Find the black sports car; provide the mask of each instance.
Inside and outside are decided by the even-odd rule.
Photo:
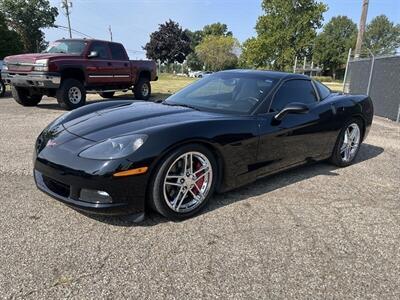
[[[352,163],[371,126],[373,115],[373,107],[370,97],[363,95],[347,95],[331,92],[326,86],[303,75],[264,71],[235,70],[216,73],[194,83],[160,103],[123,101],[111,101],[92,104],[65,114],[49,125],[38,137],[35,150],[34,176],[39,189],[59,200],[78,209],[95,213],[110,214],[137,214],[137,220],[142,219],[147,205],[168,218],[179,219],[192,216],[204,206],[215,191],[222,192],[244,185],[261,177],[309,162],[328,159],[337,166],[346,166]]]

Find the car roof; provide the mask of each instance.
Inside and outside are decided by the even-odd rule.
[[[242,69],[233,69],[235,70],[230,70],[222,71],[220,72],[227,73],[238,74],[243,73],[247,73],[268,77],[268,78],[281,80],[282,79],[309,79],[311,78],[307,76],[302,74],[298,74],[285,72],[276,71],[264,70]]]

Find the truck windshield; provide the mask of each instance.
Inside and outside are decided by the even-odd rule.
[[[76,54],[81,55],[83,52],[86,46],[87,42],[83,41],[73,41],[69,40],[71,41],[58,41],[51,43],[48,47],[44,52],[45,53],[59,53]]]

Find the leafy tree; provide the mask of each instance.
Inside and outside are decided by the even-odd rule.
[[[312,45],[316,36],[316,30],[322,26],[323,14],[327,9],[326,5],[320,2],[313,0],[262,0],[262,8],[265,14],[259,17],[256,26],[257,37],[247,41],[244,43],[242,64],[254,67],[267,67],[278,70],[286,70],[292,67],[295,56],[299,57],[310,56]]]
[[[23,46],[19,36],[18,35],[15,31],[9,29],[5,21],[4,15],[0,12],[0,60],[9,55],[20,54],[23,50]]]
[[[8,26],[18,33],[22,41],[25,52],[35,52],[42,49],[45,45],[44,38],[44,34],[40,29],[53,26],[58,13],[57,8],[51,7],[48,0],[0,0],[0,10],[4,15]]]
[[[324,70],[329,70],[334,78],[336,78],[336,71],[346,63],[348,52],[350,48],[354,48],[356,42],[357,32],[357,25],[352,20],[345,16],[338,16],[332,18],[323,28],[323,30],[317,37],[315,42],[314,59],[319,63],[323,65]]]
[[[196,47],[202,42],[204,38],[211,35],[214,36],[232,36],[232,32],[228,30],[228,25],[224,24],[218,22],[204,26],[202,30],[198,30],[193,32],[189,30],[185,30],[190,38],[191,42],[191,48],[193,52],[188,55],[187,60],[188,67],[193,70],[200,70],[204,67],[204,62],[199,58],[195,51]]]
[[[196,53],[199,58],[205,63],[208,69],[215,71],[231,68],[234,68],[237,64],[238,60],[237,56],[235,52],[240,46],[237,40],[231,36],[223,36],[207,35],[203,40],[196,48]]]
[[[168,64],[176,62],[182,63],[186,58],[186,57],[191,51],[191,42],[187,32],[183,31],[179,24],[169,19],[165,24],[159,24],[159,30],[154,32],[150,36],[150,40],[143,48],[146,52],[146,56],[151,59],[159,60],[163,63],[168,63]]]
[[[367,26],[365,34],[365,46],[377,55],[393,54],[397,51],[395,50],[400,47],[400,24],[394,25],[394,23],[389,21],[389,19],[385,15],[381,15],[374,18]]]
[[[204,26],[204,27],[202,31],[203,32],[203,36],[211,35],[220,36],[232,36],[232,32],[227,30],[229,29],[228,28],[226,24],[223,24],[219,22],[211,24]]]

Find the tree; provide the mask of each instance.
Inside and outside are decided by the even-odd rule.
[[[295,57],[311,56],[312,45],[316,36],[316,30],[322,26],[323,14],[327,9],[326,5],[320,2],[313,0],[263,0],[262,4],[262,8],[265,14],[259,17],[256,26],[257,37],[249,40],[244,45],[242,63],[250,66],[263,67],[268,67],[277,70],[287,70],[292,67]],[[259,56],[253,55],[259,52]]]
[[[229,29],[228,28],[226,24],[223,24],[219,22],[217,23],[215,23],[204,26],[203,31],[203,36],[211,35],[220,36],[232,36],[232,32],[227,30]]]
[[[18,35],[15,31],[9,29],[6,24],[4,15],[0,12],[0,60],[9,55],[20,54],[23,50],[23,46],[19,36]]]
[[[365,37],[365,46],[369,49],[376,55],[394,54],[396,51],[396,49],[400,47],[400,24],[394,25],[394,23],[389,21],[389,19],[385,15],[381,15],[374,18],[367,26]]]
[[[314,59],[319,63],[323,65],[324,70],[329,70],[334,78],[336,78],[336,71],[346,63],[348,52],[350,48],[354,48],[357,36],[357,25],[352,20],[345,16],[338,16],[332,18],[323,28],[323,30],[317,37],[315,42]]]
[[[214,36],[232,36],[232,32],[228,30],[228,26],[225,24],[219,23],[214,23],[204,26],[202,30],[198,30],[193,32],[189,30],[186,30],[187,35],[190,37],[191,43],[191,48],[193,52],[187,56],[187,63],[188,67],[192,70],[200,70],[204,67],[204,62],[199,58],[195,51],[196,47],[202,42],[204,38],[211,35]]]
[[[40,29],[53,26],[58,13],[57,8],[51,7],[48,0],[0,0],[0,10],[4,15],[8,26],[18,33],[21,39],[25,52],[36,52],[41,50],[45,45],[44,34]]]
[[[168,63],[168,64],[176,62],[183,63],[187,56],[191,51],[191,42],[189,37],[185,31],[183,31],[179,24],[169,19],[165,24],[159,24],[159,30],[154,32],[150,36],[150,40],[143,48],[146,52],[146,56],[151,59],[159,60],[163,63]]]
[[[208,69],[215,71],[231,68],[234,68],[237,64],[238,60],[237,56],[235,52],[240,46],[237,40],[231,36],[223,36],[207,35],[203,40],[196,48],[196,53],[199,58],[205,63]]]

